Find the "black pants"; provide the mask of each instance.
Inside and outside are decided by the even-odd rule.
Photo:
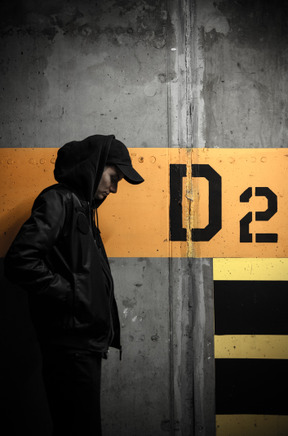
[[[43,376],[54,429],[53,436],[101,436],[100,388],[101,374],[101,355],[82,352],[53,352],[43,350]]]

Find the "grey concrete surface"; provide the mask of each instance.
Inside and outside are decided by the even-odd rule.
[[[0,31],[0,104],[1,122],[0,147],[58,147],[73,139],[81,139],[92,134],[114,134],[129,147],[202,147],[227,148],[287,147],[288,105],[287,52],[287,2],[263,0],[216,1],[210,0],[124,0],[97,2],[86,0],[3,0],[1,4]],[[214,435],[213,320],[212,259],[134,259],[111,259],[121,317],[124,353],[122,363],[118,359],[118,354],[112,351],[103,371],[103,419],[105,436],[193,435],[210,436]],[[12,289],[1,277],[3,288],[2,318],[5,334],[6,357],[12,380],[18,375],[24,384],[32,380],[26,368],[40,367],[36,344],[30,349],[25,346],[34,341],[23,295],[18,290]],[[34,391],[34,399],[39,395],[43,419],[49,420],[43,395]],[[24,408],[27,412],[23,425],[29,430],[33,411]],[[24,397],[18,396],[20,408],[28,402]],[[17,340],[23,345],[17,349],[14,345]]]

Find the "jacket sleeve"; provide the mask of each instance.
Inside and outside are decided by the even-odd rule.
[[[66,213],[63,195],[54,189],[45,191],[39,195],[33,206],[31,216],[23,225],[11,246],[4,260],[4,268],[5,274],[9,280],[26,290],[37,294],[57,299],[64,302],[71,298],[71,285],[67,279],[61,275],[52,271],[45,259],[47,255],[52,249],[60,235],[64,225]]]

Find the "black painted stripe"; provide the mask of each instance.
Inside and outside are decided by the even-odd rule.
[[[215,332],[217,335],[228,334],[273,334],[288,335],[288,281],[214,281],[215,301]]]
[[[288,387],[288,360],[260,359],[215,359],[216,383],[216,414],[246,414],[281,415],[288,415],[288,401],[287,397]]]

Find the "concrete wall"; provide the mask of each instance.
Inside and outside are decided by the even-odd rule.
[[[129,147],[166,147],[168,143],[167,101],[167,83],[176,77],[172,68],[167,70],[167,54],[174,45],[175,35],[166,1],[103,1],[47,1],[4,1],[1,28],[1,116],[2,128],[0,141],[1,147],[57,147],[73,139],[81,139],[92,134],[114,134]],[[171,302],[170,259],[125,259],[111,259],[122,326],[123,359],[120,363],[118,353],[111,351],[109,359],[103,363],[103,393],[102,400],[104,435],[155,435],[173,431],[174,401],[173,390],[174,378],[170,358],[171,325],[170,310]],[[7,334],[6,353],[18,363],[12,366],[9,360],[11,379],[17,374],[17,387],[11,382],[11,399],[21,392],[19,403],[23,406],[31,394],[25,389],[27,377],[34,387],[40,383],[40,374],[35,375],[35,368],[39,370],[40,358],[29,318],[25,296],[2,280],[7,295],[4,319]],[[21,422],[32,431],[44,432],[41,422],[35,422],[31,409],[25,406],[22,415],[27,417]],[[49,419],[40,387],[35,394],[42,410],[38,413],[49,426]],[[15,342],[24,344],[15,351]],[[18,305],[24,307],[19,315]],[[33,343],[32,349],[26,346]]]
[[[124,0],[100,2],[85,0],[38,1],[4,0],[1,7],[1,80],[0,103],[2,129],[0,139],[0,147],[58,147],[72,139],[81,139],[94,133],[113,134],[131,147],[285,147],[287,134],[287,7],[284,2],[259,1],[165,0]],[[105,435],[141,436],[167,434],[214,434],[213,335],[212,260],[138,258],[122,259],[111,259],[123,330],[124,357],[122,362],[118,362],[118,355],[112,351],[103,371],[103,421]],[[24,296],[17,290],[12,294],[7,283],[1,280],[6,292],[3,319],[6,335],[6,349],[15,362],[10,366],[11,380],[17,375],[18,386],[23,386],[39,364],[37,347],[29,345],[34,338]],[[23,426],[29,426],[33,420],[33,410],[27,410]],[[42,415],[48,418],[43,397]],[[27,398],[34,394],[27,389]],[[14,344],[22,344],[16,351]]]
[[[2,42],[1,47],[1,73],[2,77],[1,102],[5,109],[2,115],[2,122],[5,128],[1,136],[1,145],[7,147],[48,147],[59,146],[71,139],[80,139],[96,132],[103,134],[114,133],[130,146],[167,146],[167,105],[166,84],[173,74],[166,71],[166,48],[173,39],[173,30],[165,1],[109,1],[105,2],[77,1],[32,1],[4,1],[1,29]]]
[[[203,1],[198,2],[199,42],[202,48],[203,64],[203,94],[205,109],[205,121],[204,134],[207,147],[248,147],[252,148],[265,147],[287,147],[287,89],[288,85],[287,72],[288,62],[287,43],[288,39],[287,16],[287,3],[283,1],[272,2],[268,0],[262,1],[253,0],[251,1],[221,1],[217,2]]]

